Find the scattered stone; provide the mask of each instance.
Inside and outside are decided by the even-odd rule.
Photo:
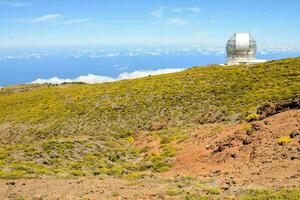
[[[6,183],[6,185],[13,185],[17,184],[13,181],[11,182]]]
[[[251,130],[253,131],[257,131],[261,130],[261,128],[259,124],[252,124],[252,126]]]
[[[232,158],[236,159],[236,157],[237,157],[235,153],[231,153],[230,156]]]
[[[252,139],[249,137],[245,138],[243,141],[243,145],[248,145],[252,143]]]
[[[296,160],[298,158],[293,156],[292,155],[291,160]]]
[[[43,163],[45,165],[51,165],[51,164],[48,160],[44,160]]]
[[[291,109],[299,109],[300,107],[300,97],[294,97],[292,100],[288,100],[275,104],[270,103],[261,107],[260,106],[257,110],[257,114],[259,114],[261,119],[277,114],[285,111]]]
[[[299,136],[299,132],[295,131],[294,131],[290,133],[290,138],[294,138],[298,136]]]
[[[217,170],[213,171],[213,174],[218,174],[222,171],[220,170]]]
[[[229,190],[230,187],[227,185],[223,185],[225,186],[221,186],[220,188],[225,191]]]

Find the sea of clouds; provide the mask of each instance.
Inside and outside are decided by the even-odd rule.
[[[24,52],[12,51],[14,52],[4,52],[0,51],[0,60],[7,60],[30,59],[39,59],[47,57],[56,56],[72,57],[75,58],[88,57],[93,59],[102,58],[125,57],[148,56],[178,55],[193,55],[197,56],[202,55],[212,55],[217,56],[226,54],[225,47],[221,46],[222,47],[216,46],[217,47],[201,48],[192,47],[170,48],[133,48],[125,49],[111,48],[103,49],[99,48],[89,49],[65,50],[63,49],[55,51],[45,49],[33,50],[27,50]],[[300,52],[300,47],[272,46],[266,46],[258,49],[258,53],[263,54],[285,53],[290,52]]]
[[[172,73],[179,72],[185,70],[182,68],[175,68],[177,69],[169,68],[165,68],[167,69],[162,69],[147,71],[136,71],[128,73],[127,72],[123,73],[121,73],[118,77],[114,78],[115,77],[104,76],[91,74],[77,77],[78,78],[70,79],[64,79],[56,77],[54,77],[47,79],[38,79],[30,83],[37,84],[47,84],[45,83],[52,84],[60,84],[64,83],[81,82],[89,84],[95,84],[99,83],[112,82],[121,80],[130,79],[140,78],[152,75],[156,75]]]

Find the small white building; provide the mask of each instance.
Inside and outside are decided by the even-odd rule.
[[[228,40],[226,49],[227,53],[227,65],[251,64],[260,63],[266,62],[268,60],[264,60],[256,59],[257,44],[253,37],[252,37],[250,33],[246,33],[240,32],[238,33],[234,33],[234,35]]]

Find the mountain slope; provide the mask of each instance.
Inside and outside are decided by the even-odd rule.
[[[256,111],[256,107],[270,101],[277,101],[290,98],[299,93],[300,83],[300,58],[295,58],[279,61],[274,61],[259,65],[223,67],[219,66],[194,68],[178,73],[156,76],[133,80],[129,80],[97,85],[67,85],[37,89],[32,91],[0,96],[0,124],[10,124],[14,129],[10,137],[14,142],[23,140],[26,133],[30,133],[30,139],[36,139],[37,135],[48,138],[56,135],[65,136],[72,134],[84,134],[93,135],[102,132],[114,132],[138,130],[152,130],[157,123],[173,126],[181,123],[202,123],[233,120],[240,119]]]
[[[1,141],[0,154],[0,177],[9,178],[46,176],[92,176],[104,174],[115,176],[137,177],[146,175],[152,172],[161,172],[168,171],[172,166],[177,150],[177,144],[185,141],[189,136],[189,132],[201,124],[212,123],[234,123],[244,119],[256,118],[256,108],[269,102],[276,102],[292,98],[300,94],[300,58],[285,59],[256,65],[222,67],[224,66],[196,67],[177,73],[95,85],[73,84],[57,86],[28,86],[0,89],[0,137]]]

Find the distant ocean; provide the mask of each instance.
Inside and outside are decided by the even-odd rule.
[[[203,49],[195,48],[178,47],[176,48],[76,48],[54,49],[30,49],[0,50],[0,86],[4,86],[18,84],[30,83],[39,79],[50,79],[54,77],[58,79],[76,80],[80,76],[94,75],[104,77],[104,80],[116,79],[124,74],[132,78],[136,74],[143,73],[147,74],[147,72],[155,74],[162,72],[171,72],[195,66],[201,66],[211,64],[226,63],[226,57],[224,49],[220,48]],[[271,60],[300,56],[300,51],[275,51],[270,49],[265,51],[260,51],[257,56],[258,58]]]

